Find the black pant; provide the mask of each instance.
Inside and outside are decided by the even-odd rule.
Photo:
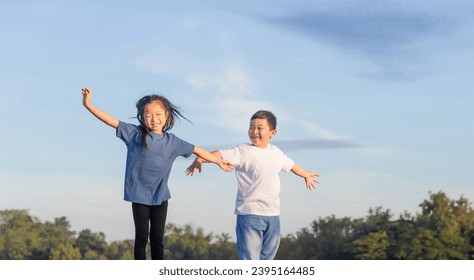
[[[132,208],[135,227],[134,259],[139,260],[146,260],[146,246],[148,242],[148,237],[150,237],[151,253],[152,260],[163,260],[164,256],[163,242],[164,238],[164,234],[167,212],[168,204],[167,200],[160,205],[150,206],[136,203],[132,203]]]

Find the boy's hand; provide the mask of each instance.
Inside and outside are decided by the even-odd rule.
[[[313,177],[319,177],[319,174],[314,172],[310,172],[304,169],[299,165],[296,163],[295,163],[292,168],[291,171],[295,174],[305,179],[306,184],[306,188],[309,190],[315,189],[315,184],[319,184],[319,182]]]
[[[200,174],[202,171],[202,165],[201,161],[197,160],[199,159],[197,157],[190,166],[185,170],[185,174],[188,176],[193,176],[196,170],[197,168]]]
[[[88,88],[84,88],[82,89],[83,101],[83,105],[86,106],[89,104],[90,104],[91,96],[92,98],[92,93],[90,89]]]
[[[311,190],[316,188],[315,184],[319,184],[319,181],[315,178],[313,177],[319,177],[319,174],[311,172],[308,172],[307,176],[305,177],[304,178],[306,182],[306,188],[309,190]]]

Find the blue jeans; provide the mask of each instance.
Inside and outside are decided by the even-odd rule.
[[[279,216],[269,216],[247,215],[238,215],[237,218],[236,232],[237,238],[237,249],[240,260],[271,260],[276,256],[280,241],[280,221]]]

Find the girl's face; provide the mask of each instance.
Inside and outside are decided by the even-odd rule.
[[[266,119],[255,119],[250,122],[250,124],[248,132],[249,139],[250,139],[253,145],[259,148],[265,148],[267,147],[269,143],[271,138],[276,135],[276,131],[275,129],[271,129]]]
[[[143,117],[145,124],[149,131],[154,133],[161,134],[168,118],[169,112],[165,110],[165,109],[162,103],[158,101],[154,101],[147,104],[144,109]]]

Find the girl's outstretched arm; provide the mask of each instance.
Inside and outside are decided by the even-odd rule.
[[[318,184],[320,183],[313,177],[319,177],[319,174],[312,172],[307,171],[300,166],[296,163],[295,163],[291,170],[293,173],[305,179],[306,183],[306,188],[309,190],[315,189],[315,183]]]
[[[114,128],[117,128],[119,124],[119,120],[116,119],[107,113],[97,108],[91,103],[92,93],[90,89],[88,88],[83,88],[82,90],[83,100],[83,104],[86,108],[88,110],[96,117],[100,120],[104,122],[106,124]]]
[[[197,169],[201,172],[201,163],[205,163],[210,162],[215,163],[220,166],[221,169],[227,172],[229,172],[233,170],[233,166],[229,161],[225,160],[223,160],[221,155],[219,151],[215,151],[211,153],[202,148],[195,146],[194,152],[193,153],[197,155],[197,157],[191,166],[188,167],[185,171],[187,175],[191,175],[192,176],[195,172],[196,168]]]

